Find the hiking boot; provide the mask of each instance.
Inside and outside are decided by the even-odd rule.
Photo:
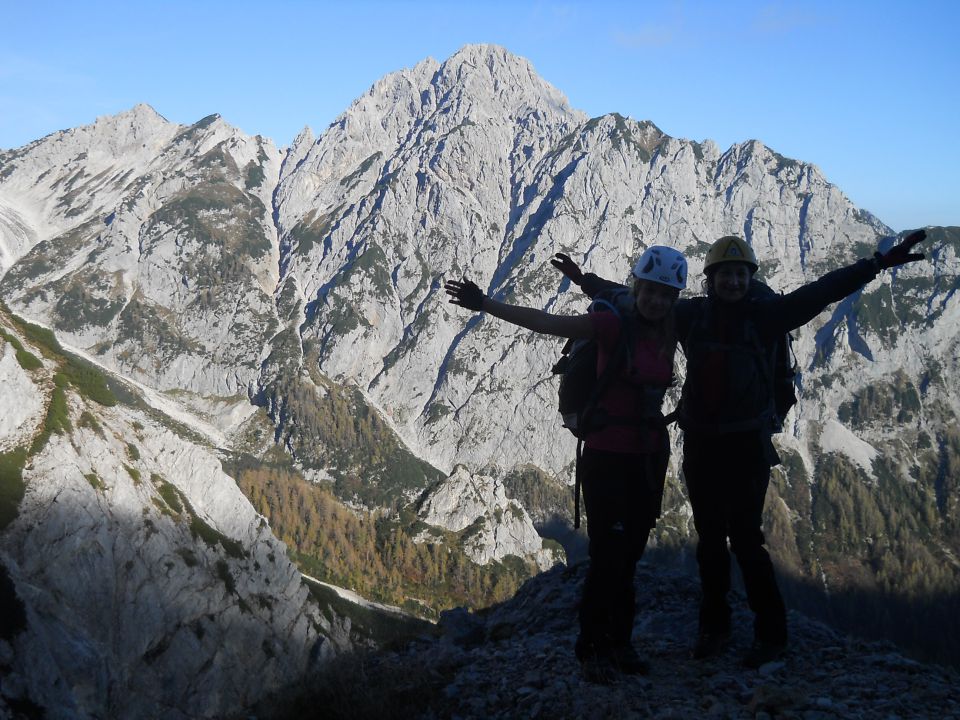
[[[588,682],[601,685],[611,685],[616,680],[617,674],[616,669],[611,659],[604,655],[592,654],[581,660],[581,671],[584,679]]]
[[[744,656],[742,660],[742,665],[747,668],[756,669],[768,663],[773,662],[779,659],[784,655],[787,646],[785,642],[779,643],[760,640],[755,640],[751,647]]]
[[[692,653],[692,657],[697,660],[707,659],[717,656],[723,652],[731,638],[731,634],[729,630],[716,632],[700,632]]]
[[[616,668],[622,673],[628,675],[647,675],[650,671],[650,665],[644,658],[640,656],[636,650],[631,644],[621,646],[617,646],[613,652],[613,662]]]

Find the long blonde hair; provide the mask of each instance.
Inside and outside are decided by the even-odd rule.
[[[670,310],[661,320],[654,322],[647,321],[638,317],[638,325],[641,337],[654,340],[658,345],[659,355],[673,366],[677,345],[677,339],[673,305]],[[635,309],[636,305],[636,299],[639,289],[643,283],[651,283],[651,280],[634,278],[630,293]]]

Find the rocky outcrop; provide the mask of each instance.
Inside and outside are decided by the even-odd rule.
[[[636,576],[638,610],[632,642],[652,666],[649,676],[621,676],[609,687],[584,681],[573,650],[578,628],[576,610],[586,565],[554,569],[529,581],[512,600],[480,613],[451,612],[441,618],[441,638],[421,641],[404,651],[363,658],[364,683],[356,683],[348,665],[341,674],[313,677],[300,696],[265,710],[263,720],[295,718],[299,711],[332,699],[351,709],[349,715],[331,710],[331,720],[381,718],[387,697],[397,718],[609,718],[614,717],[685,718],[794,718],[801,720],[888,718],[951,718],[960,716],[960,676],[957,671],[907,658],[890,645],[856,640],[795,612],[789,613],[790,648],[783,659],[754,670],[740,668],[740,657],[750,645],[752,617],[741,594],[734,597],[734,638],[727,652],[714,659],[696,662],[689,657],[697,624],[698,582],[680,572],[641,563]]]
[[[49,352],[45,355],[10,326],[1,325],[5,334],[43,363],[10,366],[11,344],[0,345],[3,393],[17,390],[16,404],[3,394],[4,420],[0,461],[3,529],[0,538],[4,631],[0,637],[0,714],[10,707],[45,708],[50,717],[220,717],[245,707],[349,645],[349,622],[332,613],[323,614],[263,517],[256,513],[210,449],[181,436],[163,416],[123,405],[102,394],[96,403],[82,393],[96,371],[81,376]],[[62,365],[55,377],[51,365]]]
[[[508,499],[502,482],[488,476],[472,475],[463,467],[458,467],[453,474],[429,490],[421,501],[418,513],[421,520],[429,525],[457,533],[464,532],[461,543],[468,556],[480,565],[512,556],[532,560],[542,571],[563,560],[562,551],[544,549],[544,541],[538,534],[528,513],[517,501]],[[429,538],[429,530],[422,537]]]

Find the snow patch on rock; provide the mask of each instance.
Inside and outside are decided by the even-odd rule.
[[[876,480],[872,468],[873,463],[878,455],[877,450],[871,445],[858,437],[846,427],[835,420],[829,420],[824,425],[820,438],[821,449],[825,454],[834,453],[842,454],[865,472],[872,480]]]

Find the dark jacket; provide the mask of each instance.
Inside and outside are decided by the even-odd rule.
[[[772,432],[773,414],[773,376],[772,356],[778,339],[786,333],[807,323],[829,305],[858,290],[877,275],[878,269],[873,260],[860,260],[852,265],[834,271],[785,295],[770,294],[759,297],[753,293],[736,303],[724,303],[708,296],[681,300],[675,305],[675,323],[677,336],[686,357],[687,365],[678,420],[684,430],[711,434],[757,430]],[[612,283],[592,274],[586,274],[580,287],[591,296]]]

